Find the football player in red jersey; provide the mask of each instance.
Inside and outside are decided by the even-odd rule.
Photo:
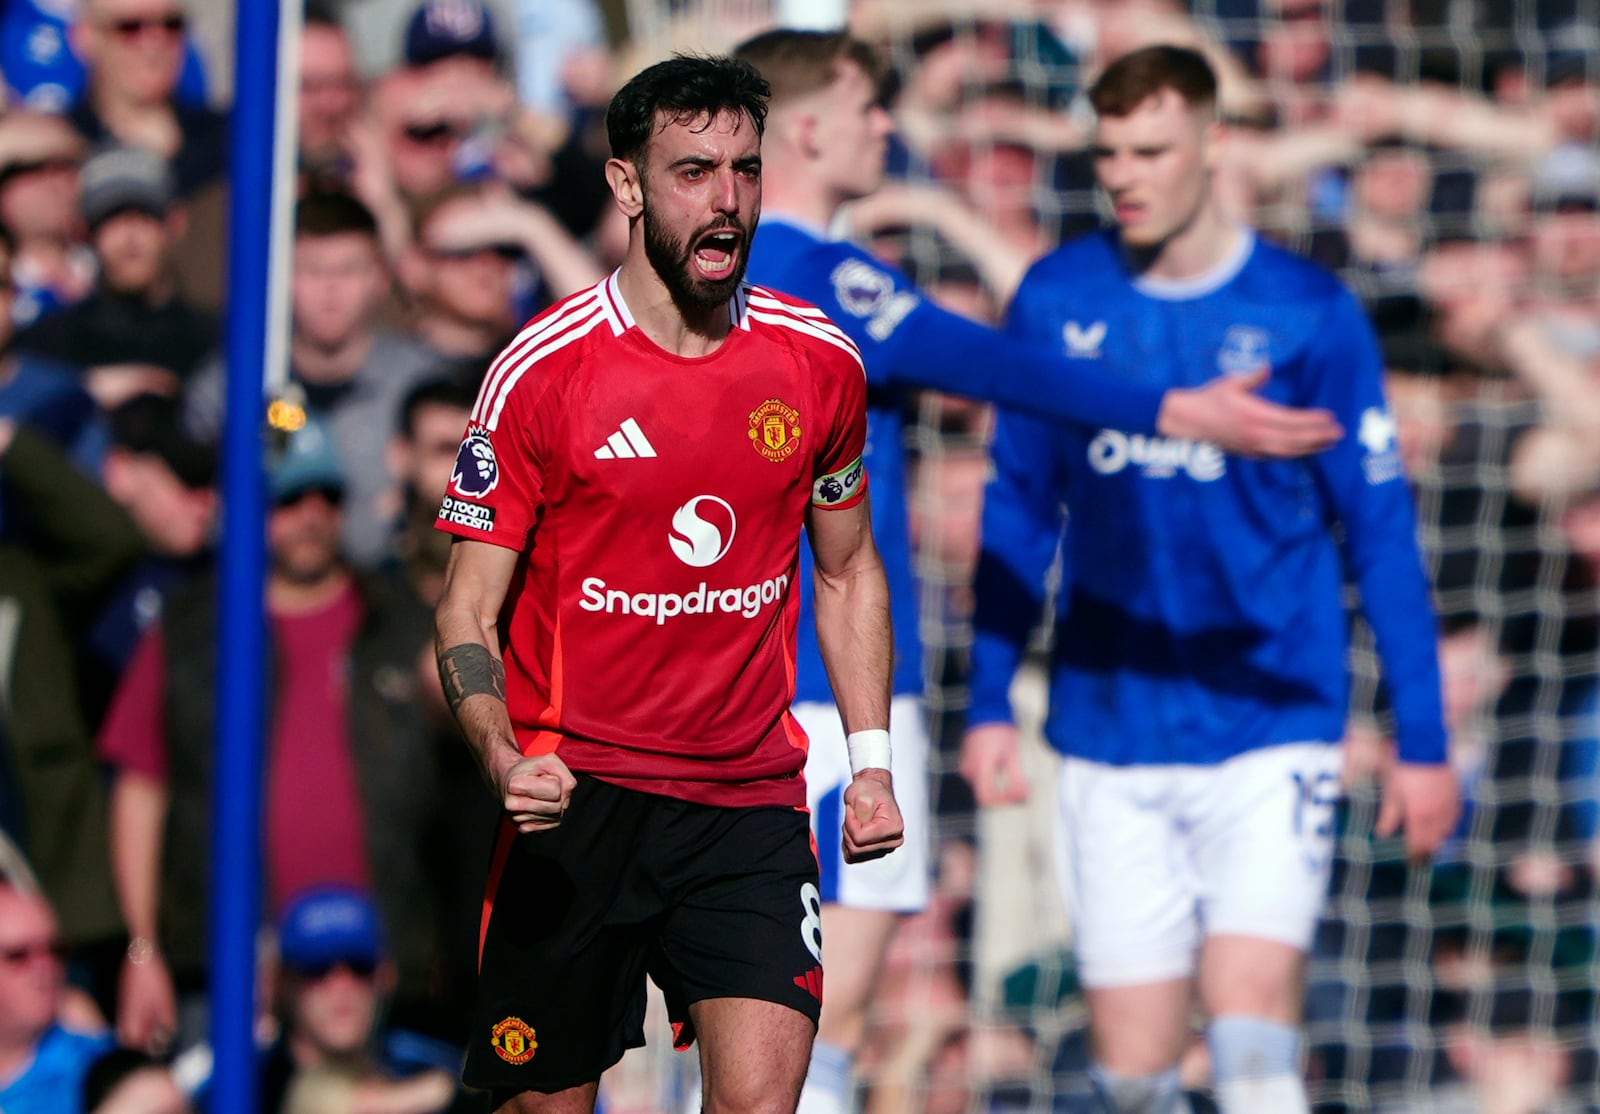
[[[451,705],[506,812],[483,914],[478,1004],[464,1076],[505,1111],[591,1112],[602,1071],[641,1040],[646,973],[664,990],[680,1044],[699,1038],[706,1112],[793,1112],[805,1073],[823,988],[817,867],[804,810],[805,735],[792,715],[801,525],[816,559],[816,623],[853,755],[842,837],[848,859],[874,859],[900,846],[903,827],[887,768],[891,636],[887,584],[871,532],[864,466],[866,381],[856,346],[817,309],[742,282],[749,244],[759,216],[766,84],[747,64],[726,59],[679,57],[642,71],[610,105],[608,182],[631,227],[627,260],[608,280],[559,303],[523,328],[486,375],[438,523],[456,537],[437,618],[439,667]]]

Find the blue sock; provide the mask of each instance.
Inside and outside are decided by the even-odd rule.
[[[1098,1064],[1092,1064],[1089,1074],[1105,1110],[1110,1114],[1188,1114],[1189,1106],[1181,1091],[1177,1068],[1146,1076],[1125,1076],[1107,1071]]]
[[[1306,1114],[1309,1110],[1300,1073],[1300,1033],[1299,1028],[1255,1017],[1236,1015],[1215,1018],[1207,1028],[1207,1041],[1212,1063],[1213,1089],[1221,1114]]]
[[[808,1070],[796,1114],[849,1114],[853,1106],[854,1090],[853,1069],[854,1057],[842,1049],[819,1040],[813,1044]]]

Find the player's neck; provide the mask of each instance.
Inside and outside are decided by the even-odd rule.
[[[837,212],[846,199],[830,191],[810,186],[803,173],[787,174],[781,166],[775,170],[769,166],[763,173],[762,215],[764,219],[778,218],[814,229],[826,230],[831,228]]]
[[[1217,268],[1237,249],[1243,230],[1223,217],[1214,205],[1207,204],[1202,207],[1191,222],[1159,245],[1147,251],[1135,250],[1131,252],[1141,275],[1152,278],[1181,281],[1197,278]]]
[[[726,303],[708,307],[679,304],[643,253],[642,246],[631,251],[620,269],[618,280],[620,292],[635,323],[651,341],[670,353],[690,358],[708,355],[718,349],[728,336],[731,324]],[[748,243],[741,250],[748,250]]]

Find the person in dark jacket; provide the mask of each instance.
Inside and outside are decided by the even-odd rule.
[[[0,543],[0,725],[0,824],[31,861],[44,892],[59,915],[62,937],[77,959],[115,970],[123,929],[110,874],[103,784],[92,747],[93,735],[81,702],[76,638],[144,551],[144,539],[130,518],[43,433],[0,417],[0,474],[9,512]]]
[[[434,816],[435,735],[420,707],[437,680],[424,666],[430,635],[427,611],[399,582],[358,578],[339,556],[344,476],[326,428],[314,420],[294,434],[272,468],[267,608],[272,634],[271,712],[263,771],[264,913],[275,917],[292,895],[312,886],[335,883],[372,889],[384,915],[398,972],[394,1016],[427,1018],[435,962],[435,890],[426,855]],[[173,599],[139,647],[112,703],[100,736],[100,751],[115,769],[111,829],[119,894],[133,940],[123,972],[117,1014],[119,1038],[128,1046],[153,1049],[191,1042],[203,1028],[207,954],[206,927],[216,686],[215,587],[209,584]]]

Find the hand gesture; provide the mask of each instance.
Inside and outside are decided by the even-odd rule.
[[[1266,383],[1270,373],[1264,369],[1250,374],[1221,376],[1198,388],[1181,388],[1168,391],[1158,416],[1158,429],[1163,436],[1210,442],[1228,453],[1265,458],[1291,458],[1322,451],[1337,442],[1344,431],[1329,410],[1297,409],[1268,401],[1255,393]]]
[[[559,825],[569,804],[577,781],[563,761],[554,753],[519,758],[507,766],[493,780],[503,807],[523,834],[553,829]]]
[[[843,845],[845,861],[849,864],[884,857],[904,842],[904,822],[894,796],[891,777],[888,769],[868,768],[855,775],[844,794],[845,814],[843,826]]]
[[[978,803],[983,806],[1021,803],[1027,799],[1029,789],[1026,771],[1022,762],[1019,736],[1015,725],[991,722],[969,730],[964,738],[959,770],[972,786]]]
[[[1428,765],[1401,762],[1395,765],[1386,780],[1374,834],[1384,839],[1403,829],[1407,856],[1414,861],[1421,861],[1435,853],[1453,831],[1461,812],[1459,783],[1454,770],[1446,764]]]

